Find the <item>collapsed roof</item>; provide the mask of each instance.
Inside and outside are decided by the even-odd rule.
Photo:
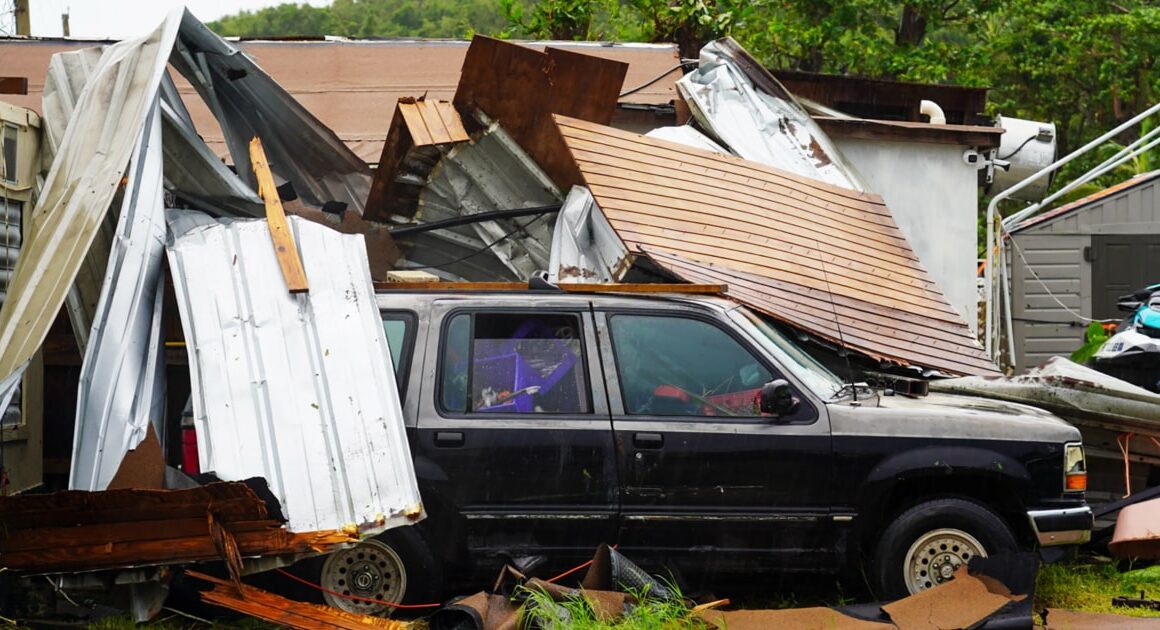
[[[349,542],[422,517],[423,512],[405,436],[386,340],[375,304],[365,237],[340,234],[349,225],[320,211],[329,207],[346,216],[358,216],[370,185],[370,168],[238,49],[209,31],[189,13],[179,9],[151,34],[103,48],[62,54],[54,58],[46,98],[45,126],[52,163],[26,226],[28,237],[0,315],[0,401],[6,404],[66,298],[83,352],[70,487],[93,491],[114,487],[160,488],[177,477],[167,475],[162,454],[166,436],[162,305],[167,254],[192,367],[194,421],[199,430],[199,453],[210,475],[225,481],[264,478],[289,532],[333,532],[333,540]],[[166,71],[170,64],[196,86],[224,129],[239,174],[225,168],[199,137]],[[282,240],[254,216],[270,216],[275,175],[297,195],[307,219],[281,216]],[[288,291],[279,268],[289,255],[301,258],[309,284],[301,294]],[[249,143],[260,136],[271,155],[250,162]],[[352,474],[319,475],[316,470],[346,470]],[[271,183],[257,187],[258,175]]]

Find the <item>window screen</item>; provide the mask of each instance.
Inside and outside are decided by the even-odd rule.
[[[10,182],[17,182],[17,147],[18,129],[14,125],[6,124],[3,127],[2,141],[0,139],[0,150],[2,150],[3,166],[3,178]]]
[[[454,316],[445,329],[440,379],[440,396],[443,409],[450,412],[474,412],[490,414],[589,413],[591,409],[584,366],[579,316],[569,314],[463,313]]]
[[[0,306],[6,300],[8,290],[21,246],[22,230],[22,203],[0,197]],[[0,420],[0,425],[13,426],[21,424],[21,392],[18,388],[8,408],[3,410]]]
[[[621,314],[613,316],[610,324],[617,368],[626,412],[630,414],[670,416],[717,416],[760,417],[759,397],[762,386],[774,377],[744,346],[721,329],[707,322],[685,318]]]

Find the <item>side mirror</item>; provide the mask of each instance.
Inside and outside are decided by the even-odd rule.
[[[783,379],[777,379],[767,383],[762,387],[760,397],[760,411],[779,417],[790,415],[796,411],[800,403],[793,395],[789,383]]]

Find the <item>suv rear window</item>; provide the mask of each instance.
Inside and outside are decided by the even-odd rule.
[[[461,313],[453,316],[445,328],[439,372],[439,402],[443,411],[454,413],[515,414],[586,414],[591,412],[588,381],[584,365],[580,317],[574,314],[558,313]]]

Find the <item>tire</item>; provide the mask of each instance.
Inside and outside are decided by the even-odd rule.
[[[880,598],[896,599],[927,589],[950,579],[955,569],[975,555],[987,556],[1017,550],[1018,546],[1013,532],[999,516],[979,503],[960,498],[944,498],[925,502],[906,509],[887,526],[875,550],[871,574]]]
[[[421,531],[415,525],[396,528],[353,547],[327,554],[319,565],[318,583],[325,589],[338,593],[405,604],[425,604],[438,602],[441,594],[442,578],[440,566]],[[408,611],[375,603],[349,599],[324,591],[321,596],[327,605],[357,614],[407,616]]]

